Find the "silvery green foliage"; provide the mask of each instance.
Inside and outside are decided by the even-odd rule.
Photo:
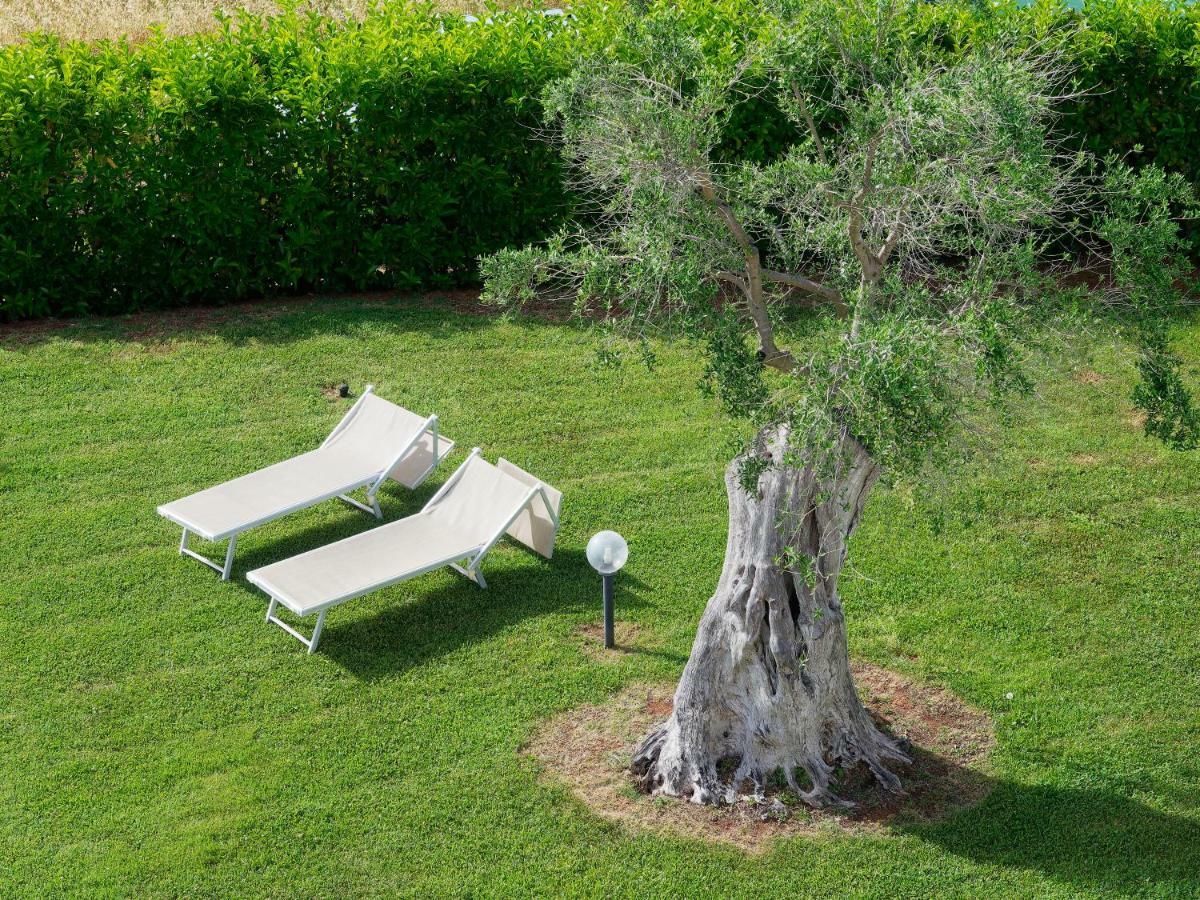
[[[1059,316],[1084,304],[1143,340],[1142,383],[1134,399],[1150,413],[1146,429],[1183,448],[1196,445],[1197,421],[1160,324],[1176,304],[1182,247],[1174,217],[1192,201],[1186,183],[1151,167],[1139,170],[1067,150],[1054,138],[1058,106],[1070,90],[1053,49],[981,43],[943,64],[905,50],[887,21],[888,8],[814,3],[774,13],[737,53],[716,63],[662,5],[630,18],[613,47],[551,85],[544,97],[548,131],[558,140],[585,206],[576,224],[543,246],[506,251],[483,260],[488,298],[505,305],[553,293],[607,319],[615,334],[640,338],[651,330],[697,338],[707,347],[706,381],[731,412],[757,424],[786,423],[793,438],[783,461],[801,465],[852,435],[887,472],[913,471],[938,458],[977,408],[1029,388],[1024,364],[1032,343],[1053,333]],[[794,128],[794,143],[766,163],[729,159],[722,153],[735,110],[749,91],[767,91]],[[1082,296],[1058,288],[1075,269],[1087,271],[1096,287]],[[755,481],[764,463],[748,455],[747,484]],[[815,314],[797,322],[795,308],[811,308]]]
[[[1068,152],[1051,137],[1064,84],[1052,46],[1018,53],[1006,45],[978,43],[946,64],[912,49],[894,26],[895,0],[865,6],[808,0],[793,13],[777,9],[721,56],[703,52],[669,6],[655,4],[628,21],[620,42],[546,91],[546,117],[585,205],[578,223],[544,246],[506,252],[483,261],[489,298],[505,305],[552,293],[608,320],[615,334],[637,340],[654,331],[697,339],[706,347],[705,383],[732,413],[753,422],[755,435],[725,472],[731,522],[723,572],[701,618],[670,716],[645,735],[629,767],[642,790],[708,803],[730,801],[747,783],[756,794],[777,773],[811,806],[839,805],[836,770],[864,766],[886,791],[901,788],[892,767],[911,758],[872,721],[854,690],[839,583],[868,495],[883,472],[910,473],[939,459],[977,407],[1029,388],[1025,361],[1031,345],[1085,307],[1144,336],[1148,428],[1180,445],[1192,439],[1196,420],[1157,323],[1172,305],[1174,272],[1163,260],[1179,248],[1171,208],[1184,198],[1181,181]],[[788,122],[794,139],[781,152],[750,159],[729,153],[747,93]],[[1087,268],[1093,290],[1059,290],[1071,268]],[[738,760],[731,778],[723,778],[721,760]]]

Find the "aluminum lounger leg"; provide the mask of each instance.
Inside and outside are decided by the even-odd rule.
[[[236,535],[232,536],[229,540],[224,566],[218,565],[207,558],[197,553],[188,547],[188,538],[191,531],[184,527],[179,550],[180,554],[188,556],[221,573],[222,580],[229,580],[236,544]]]
[[[345,494],[339,494],[337,498],[350,505],[365,512],[373,514],[377,518],[382,519],[382,512],[379,506],[377,499],[374,495],[368,495],[372,505],[369,506]]]
[[[540,487],[533,487],[527,493],[520,504],[505,523],[493,536],[489,542],[484,545],[473,554],[464,558],[465,567],[455,563],[450,564],[456,571],[473,580],[482,588],[486,588],[487,584],[480,570],[483,561],[489,551],[508,529],[516,519],[526,508],[535,495],[540,491]],[[477,453],[478,447],[472,453],[472,457]]]
[[[236,534],[230,537],[227,549],[226,558],[222,575],[222,580],[227,581],[230,577],[236,545],[237,536]]]
[[[377,494],[373,492],[369,492],[368,497],[375,516],[378,519],[382,520],[383,516],[377,497]]]
[[[269,603],[265,622],[276,625],[294,637],[307,647],[307,651],[310,655],[315,652],[321,636],[327,610],[321,610],[318,615],[318,619],[311,638],[306,638],[294,628],[279,618],[274,613],[277,606],[277,601],[273,596]]]
[[[314,653],[320,639],[326,614],[326,610],[321,610],[311,639],[308,643],[308,654]]]
[[[469,563],[466,568],[456,563],[449,564],[453,569],[469,579],[473,580],[482,588],[487,588],[487,583],[478,568],[481,559],[472,564]]]

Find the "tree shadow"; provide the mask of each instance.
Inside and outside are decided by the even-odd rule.
[[[968,776],[987,797],[977,805],[936,822],[917,820],[895,827],[952,854],[988,866],[1035,871],[1077,889],[1127,895],[1148,893],[1165,896],[1196,896],[1200,889],[1200,819],[1157,810],[1112,788],[1080,788],[1040,784],[1032,785],[972,773]]]
[[[861,804],[849,820],[886,823],[893,830],[910,834],[955,855],[989,866],[1031,870],[1081,889],[1127,894],[1147,892],[1172,896],[1196,896],[1200,887],[1200,795],[1174,797],[1179,808],[1192,807],[1193,817],[1156,809],[1113,786],[1076,787],[1047,784],[1025,784],[987,774],[977,768],[984,758],[960,723],[944,722],[947,728],[918,732],[922,745],[915,745],[873,711],[879,726],[897,740],[913,760],[911,765],[896,768],[908,792],[901,797],[884,793],[862,765],[849,774],[837,793]]]

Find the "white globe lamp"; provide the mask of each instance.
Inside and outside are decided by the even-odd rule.
[[[605,648],[610,649],[614,648],[613,601],[612,581],[614,574],[624,566],[628,558],[628,546],[623,537],[614,531],[607,530],[596,533],[589,541],[586,550],[587,560],[602,576],[603,587],[604,633]]]

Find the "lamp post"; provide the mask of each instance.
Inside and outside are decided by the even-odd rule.
[[[628,558],[628,549],[626,541],[616,531],[607,530],[596,533],[589,541],[586,549],[587,561],[602,575],[603,585],[604,634],[604,645],[606,649],[614,649],[613,599],[612,582],[614,574],[623,567]]]

